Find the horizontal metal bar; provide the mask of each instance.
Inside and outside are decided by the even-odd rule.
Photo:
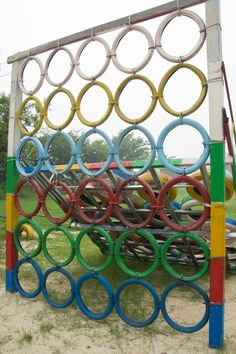
[[[124,187],[123,186],[122,190],[138,191],[142,190],[146,190],[146,188],[142,185],[128,185]],[[97,186],[87,185],[85,190],[92,191],[103,191],[104,193],[104,187],[102,186]],[[174,188],[182,188],[193,187],[193,185],[189,184],[185,183],[187,184],[177,184],[172,187]],[[148,183],[154,192],[155,191],[159,191],[161,189],[156,186]],[[74,185],[76,186],[69,185],[70,188],[77,188],[78,186]],[[114,188],[110,187],[114,190],[113,191],[117,188],[112,187]],[[142,180],[142,177],[141,178]]]
[[[175,233],[174,231],[169,229],[151,228],[142,228],[145,230],[155,235],[161,235],[166,236],[171,235]],[[120,224],[118,225],[113,226],[103,223],[99,225],[108,232],[112,231],[115,231],[120,232],[127,231],[127,226],[124,226]],[[195,230],[194,233],[201,237],[205,237],[209,239],[210,237],[209,231],[205,230]],[[72,225],[71,228],[82,229],[88,227],[88,225],[80,222],[76,223],[75,222],[73,227]],[[226,237],[227,237],[236,241],[236,232],[226,232]],[[134,232],[135,234],[135,229]]]
[[[192,158],[178,158],[180,159],[170,158],[168,160],[169,162],[176,166],[182,167],[183,166],[190,166],[195,163],[198,158],[199,157],[194,157]],[[103,167],[105,163],[101,163],[97,163],[95,167],[93,163],[88,163],[86,164],[86,168],[94,170],[98,170],[102,168]],[[141,164],[141,161],[138,167],[124,165],[126,166],[124,168],[136,170],[143,167],[147,162],[147,160],[143,160]],[[161,168],[165,166],[157,159],[153,161],[152,167],[155,168]],[[233,159],[231,155],[226,155],[225,158],[225,163],[226,165],[230,165],[233,163]],[[79,166],[77,164],[73,164],[69,171],[79,172],[81,171]],[[113,163],[109,166],[109,170],[118,169],[118,166],[114,163]],[[56,165],[56,171],[60,171],[65,168],[65,165]],[[210,166],[210,160],[209,157],[205,163],[206,166]],[[48,172],[48,170],[44,168],[40,171],[43,172]],[[133,161],[133,165],[134,164],[138,161]],[[92,169],[91,165],[93,165]],[[177,162],[175,161],[180,160]],[[125,164],[125,160],[124,163]]]
[[[162,16],[167,14],[178,9],[178,5],[177,1],[172,1],[147,10],[145,10],[116,20],[84,30],[68,36],[57,39],[30,49],[19,52],[11,56],[9,56],[7,60],[8,64],[12,63],[15,61],[21,60],[26,58],[30,55],[32,56],[43,53],[47,51],[52,50],[58,47],[58,45],[63,46],[67,45],[83,40],[87,39],[91,37],[92,32],[94,36],[99,35],[115,30],[127,25],[132,24],[136,24],[148,20]],[[179,0],[179,8],[183,9],[203,3],[207,0]]]
[[[202,212],[199,210],[175,210],[175,213],[179,215],[188,215],[186,216],[193,215],[200,215],[198,214]],[[97,211],[97,209],[94,205],[93,207],[89,206],[87,207],[82,207],[82,210],[85,212],[93,212]],[[151,210],[147,209],[136,209],[136,213],[141,214],[149,214]],[[131,211],[128,209],[123,208],[122,211],[123,214],[128,215],[131,217],[133,216]],[[107,209],[104,207],[103,207],[99,209],[101,212],[105,212]]]
[[[100,226],[107,231],[115,231],[120,232],[127,231],[127,226],[123,226],[122,224],[115,225],[113,226],[105,224],[107,223],[104,223],[100,224]],[[171,235],[175,233],[173,230],[167,229],[166,230],[158,228],[159,229],[149,228],[142,228],[147,231],[148,231],[153,234],[162,235]],[[198,230],[196,230],[193,232],[200,236],[209,238],[209,232],[204,230],[205,231]],[[82,229],[88,227],[88,224],[78,222],[73,226],[71,226],[72,228],[75,227],[79,229]],[[135,229],[134,232],[135,234]]]

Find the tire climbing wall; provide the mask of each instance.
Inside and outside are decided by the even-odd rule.
[[[225,241],[225,168],[224,139],[222,119],[222,82],[220,48],[218,0],[208,1],[206,5],[207,28],[203,19],[196,13],[186,8],[205,1],[193,1],[174,2],[64,38],[10,57],[8,62],[13,63],[8,158],[7,205],[7,233],[6,289],[11,292],[18,291],[23,297],[32,298],[42,293],[49,305],[59,308],[67,307],[74,301],[85,316],[96,320],[105,318],[115,309],[120,318],[129,325],[137,327],[147,326],[157,319],[160,311],[169,325],[180,332],[196,332],[209,323],[209,346],[216,348],[223,345],[223,336]],[[197,25],[199,32],[198,39],[190,51],[179,56],[174,56],[166,51],[162,42],[163,32],[176,17],[187,17]],[[200,92],[192,106],[178,110],[173,108],[166,98],[165,91],[169,81],[183,70],[191,72],[200,84]],[[189,289],[198,294],[203,305],[202,317],[189,326],[179,323],[173,317],[167,304],[171,291]],[[203,149],[197,158],[168,157],[165,143],[169,135],[186,126],[198,133],[201,138]],[[148,292],[153,304],[150,314],[141,320],[131,318],[121,305],[122,295],[129,286],[135,286]],[[118,50],[124,37],[131,32],[137,32],[142,35],[147,43],[147,54],[136,67],[125,67],[119,58]],[[121,105],[123,91],[134,81],[141,82],[150,93],[150,101],[146,111],[132,118]],[[122,143],[128,134],[137,132],[143,135],[149,147],[149,156],[146,160],[124,161],[120,152]],[[83,113],[82,104],[88,91],[95,87],[100,88],[107,99],[107,108],[104,114],[94,121]],[[84,50],[96,42],[104,48],[105,59],[101,68],[92,75],[85,73],[80,64]],[[101,312],[92,311],[84,301],[82,290],[88,280],[96,281],[103,287],[107,302]],[[107,160],[99,163],[87,163],[84,159],[83,149],[87,139],[98,135],[107,145]],[[69,296],[61,302],[51,296],[49,280],[57,272],[68,281]],[[70,67],[65,77],[58,83],[50,76],[50,69],[54,59],[61,51],[69,58]],[[59,95],[64,95],[70,104],[63,122],[50,119],[50,110],[53,100]],[[105,258],[99,266],[93,266],[93,260],[85,258],[81,244],[85,237],[91,238]],[[70,156],[66,164],[58,166],[52,157],[52,146],[59,137],[69,146]],[[157,84],[143,72],[151,62],[166,61],[166,70]],[[27,263],[36,273],[36,285],[29,291],[23,287],[20,277],[21,270]],[[161,264],[167,274],[175,280],[165,286],[161,294],[148,277],[154,274],[157,278]],[[33,88],[27,89],[24,83],[24,73],[32,61],[39,71],[39,79]],[[116,286],[102,273],[111,267],[112,262],[116,263],[120,271],[129,276]],[[53,238],[54,249],[59,248],[57,233],[65,238],[70,250],[59,260],[49,248],[49,239]],[[192,61],[202,50],[207,36],[208,76]],[[111,89],[103,80],[110,65],[122,74],[122,80]],[[210,132],[196,119],[196,115],[208,96]],[[36,204],[29,210],[24,208],[21,198],[25,186],[38,198]],[[195,282],[209,270],[210,264],[210,299],[207,292]],[[67,127],[74,123],[84,129],[76,142],[67,131]],[[111,128],[120,119],[126,127],[119,132],[116,142],[112,141]],[[158,17],[159,21],[154,35],[145,27],[136,23],[153,20]],[[230,172],[226,177],[226,198],[231,198],[234,192],[234,185]],[[165,123],[160,116],[151,128],[147,123],[154,115],[158,116],[158,104],[168,117]],[[68,87],[74,76],[83,84],[76,96]],[[40,137],[43,125],[54,131],[43,145]],[[29,103],[34,105],[36,112],[31,123],[27,122],[27,107]],[[37,95],[46,83],[52,89],[44,100]],[[145,270],[132,269],[132,259],[147,263]],[[60,207],[60,215],[54,215],[49,205],[49,198]],[[86,271],[77,277],[69,268],[72,263]],[[111,43],[101,36],[105,31],[116,31]],[[41,226],[37,218],[39,214],[48,220],[47,226]],[[74,234],[69,227],[69,221],[79,229]],[[178,199],[177,192],[181,187],[186,195]],[[21,236],[23,230],[28,234],[28,240],[23,242]],[[74,53],[70,48],[71,42],[78,46]],[[42,264],[37,260],[44,257],[47,262]],[[103,130],[104,125],[109,126],[108,133]],[[39,57],[44,52],[44,63]]]

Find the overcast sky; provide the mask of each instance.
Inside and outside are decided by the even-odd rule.
[[[135,0],[137,1],[129,0],[114,1],[106,0],[88,0],[84,1],[72,0],[63,1],[53,0],[42,0],[39,2],[28,0],[7,0],[1,8],[0,31],[1,35],[0,44],[0,58],[1,62],[5,63],[8,56],[18,52],[38,45],[79,31],[102,23],[160,5],[170,1],[160,0]],[[230,73],[234,74],[235,62],[233,52],[234,40],[234,36],[236,32],[236,23],[235,19],[236,1],[221,1],[222,19],[222,27],[224,58],[225,62]],[[1,88],[4,90],[9,90],[9,78],[5,80],[1,79]],[[8,73],[11,68],[5,64],[1,66],[1,75]]]
[[[42,0],[38,2],[30,0],[7,0],[1,8],[0,31],[1,35],[0,44],[0,61],[1,65],[0,78],[0,91],[10,92],[10,76],[11,66],[6,64],[7,57],[20,51],[28,49],[55,39],[69,35],[91,27],[159,5],[169,1],[159,0],[135,0],[116,1],[106,0],[88,0],[84,1],[72,0],[63,1],[53,0]],[[227,70],[231,92],[232,101],[236,95],[236,68],[234,52],[235,52],[235,44],[234,37],[236,33],[236,23],[235,19],[236,7],[236,1],[221,1],[222,19],[223,55]],[[197,66],[207,75],[206,62],[204,62],[204,57],[206,50],[205,44],[205,50],[191,62]],[[155,37],[155,30],[162,19],[158,19],[156,23],[145,23],[139,24],[147,27]],[[167,69],[174,64],[169,63],[167,68],[163,63],[163,67],[159,66],[160,72],[160,76],[155,77],[153,80],[156,85]],[[200,5],[191,9],[197,12],[205,21],[204,14],[204,5]],[[112,91],[125,76],[124,75],[111,86]],[[170,121],[174,117],[167,117],[165,124],[159,126],[159,130]],[[204,106],[203,110],[198,111],[198,115],[206,115]],[[141,73],[151,78],[148,70]],[[99,80],[104,81],[108,76],[103,76]],[[103,37],[109,41],[109,36]],[[74,94],[78,94],[79,85],[77,90]],[[123,128],[122,124],[118,128]],[[110,123],[106,126],[111,127]],[[86,84],[85,80],[82,85]],[[113,36],[110,44],[112,44]],[[175,39],[172,41],[174,45]]]

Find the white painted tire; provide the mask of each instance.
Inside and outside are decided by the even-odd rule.
[[[75,61],[75,69],[78,75],[82,78],[89,81],[91,80],[95,80],[101,76],[106,70],[109,65],[111,57],[110,48],[108,44],[103,38],[99,37],[92,37],[83,42],[82,44],[79,48],[76,54]],[[102,67],[98,72],[93,75],[88,75],[83,72],[80,68],[80,58],[84,50],[89,44],[89,43],[93,42],[96,41],[100,43],[104,46],[106,53],[106,58],[104,63]]]
[[[146,66],[149,62],[150,61],[154,51],[154,42],[150,33],[144,27],[135,25],[133,25],[127,27],[118,34],[113,43],[111,51],[112,60],[115,66],[121,71],[125,73],[132,74],[134,74],[138,72]],[[130,32],[131,31],[137,31],[143,34],[146,38],[148,42],[148,51],[144,59],[140,64],[135,67],[129,68],[122,65],[119,61],[117,57],[117,49],[121,41],[126,34]]]
[[[41,87],[43,83],[44,79],[44,70],[43,65],[39,58],[38,58],[34,56],[30,56],[24,60],[20,68],[18,76],[18,83],[21,90],[21,91],[27,95],[31,96],[35,94]],[[24,85],[23,75],[26,67],[30,61],[34,61],[38,64],[40,71],[40,78],[38,82],[35,87],[31,90],[27,90]]]
[[[181,210],[187,211],[192,209],[192,207],[197,206],[203,206],[203,202],[202,204],[200,201],[193,199],[191,199],[187,201],[182,205],[181,206]],[[193,218],[189,215],[183,215],[183,217],[187,220],[191,222],[195,221],[197,220]]]
[[[71,52],[65,47],[59,47],[57,48],[51,52],[46,62],[45,67],[45,77],[49,84],[56,87],[61,87],[66,83],[68,82],[72,75],[74,70],[74,58]],[[66,77],[60,82],[55,82],[49,77],[48,70],[51,62],[53,58],[59,51],[64,51],[69,55],[71,67]]]
[[[190,59],[196,55],[199,52],[203,45],[206,37],[206,29],[204,21],[202,20],[200,16],[193,12],[188,10],[178,10],[165,17],[165,19],[160,24],[156,33],[155,42],[156,49],[159,54],[165,59],[171,62],[175,63],[184,62]],[[163,32],[167,26],[174,18],[178,17],[179,16],[185,16],[191,18],[198,25],[200,34],[199,38],[197,42],[191,51],[190,51],[184,55],[180,56],[174,56],[168,53],[163,49],[161,40]]]

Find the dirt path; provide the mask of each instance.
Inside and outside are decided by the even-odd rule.
[[[73,306],[63,310],[58,310],[51,307],[44,301],[43,297],[39,296],[33,300],[26,299],[16,293],[12,294],[5,292],[4,287],[0,287],[0,354],[78,354],[93,353],[151,354],[165,354],[210,353],[219,352],[208,348],[208,325],[200,331],[193,334],[184,334],[176,331],[169,327],[160,314],[154,324],[146,328],[138,329],[129,326],[122,322],[114,311],[109,317],[104,320],[97,322],[85,318],[79,310]],[[221,352],[234,354],[236,346],[236,278],[232,276],[226,279],[225,337],[225,346]],[[185,299],[181,299],[183,309],[185,304]]]

